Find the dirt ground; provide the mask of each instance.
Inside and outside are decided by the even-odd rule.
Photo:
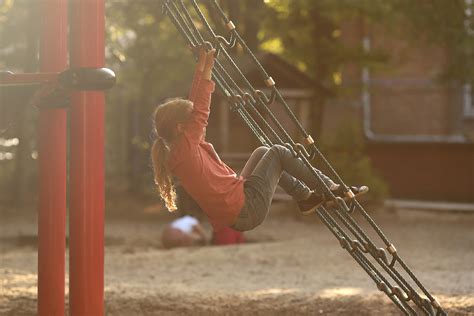
[[[105,307],[107,315],[342,315],[400,315],[399,311],[385,295],[378,291],[369,276],[361,269],[316,216],[308,218],[301,217],[290,202],[274,204],[271,214],[260,228],[246,234],[247,244],[235,246],[211,246],[163,250],[160,243],[161,230],[173,217],[165,212],[157,212],[152,205],[124,199],[117,199],[108,204],[106,212],[105,287]],[[474,214],[423,212],[415,210],[379,210],[371,214],[397,248],[401,256],[423,283],[451,315],[474,315]],[[4,210],[0,218],[0,315],[34,315],[36,308],[36,277],[37,267],[36,244],[36,217],[35,213],[20,216]]]

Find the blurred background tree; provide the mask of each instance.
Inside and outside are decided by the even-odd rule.
[[[360,46],[345,47],[341,39],[341,25],[345,20],[357,17],[372,23],[379,23],[394,32],[400,32],[400,22],[411,30],[410,35],[417,41],[422,33],[428,44],[445,46],[451,57],[442,78],[448,82],[473,82],[474,77],[472,27],[470,32],[465,24],[467,8],[471,0],[427,1],[389,0],[385,1],[363,0],[221,0],[221,4],[227,12],[250,47],[255,51],[267,51],[278,55],[314,79],[315,85],[326,87],[326,94],[318,94],[312,113],[312,134],[319,135],[326,100],[342,93],[341,74],[344,65],[351,63],[370,66],[384,64],[390,59],[390,52],[372,51],[369,56]],[[193,69],[192,56],[168,18],[163,16],[160,1],[139,0],[135,1],[106,1],[107,66],[115,70],[118,76],[117,86],[108,93],[106,131],[106,161],[108,189],[133,191],[137,193],[153,189],[148,150],[152,140],[151,127],[152,112],[156,104],[168,97],[186,95]],[[34,110],[0,102],[0,198],[15,203],[29,198],[36,182],[35,144],[34,140],[36,119]],[[0,0],[0,68],[21,72],[37,71],[38,53],[37,49],[39,22],[37,1],[25,0]],[[209,10],[210,20],[219,21],[217,17]],[[202,8],[210,7],[206,0]]]
[[[25,201],[35,196],[30,192],[35,192],[36,185],[31,180],[36,178],[36,165],[34,161],[36,154],[36,139],[34,139],[37,114],[36,110],[27,108],[24,96],[20,95],[16,102],[8,104],[2,99],[4,95],[0,94],[0,201],[7,200],[14,203],[19,207],[23,206]],[[0,2],[0,71],[6,69],[19,72],[36,72],[38,68],[38,57],[39,15],[37,2],[25,0]]]

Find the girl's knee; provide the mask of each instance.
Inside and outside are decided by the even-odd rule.
[[[283,149],[281,148],[285,148],[285,147],[279,144],[275,144],[271,146],[269,150],[273,151],[277,151]]]
[[[275,153],[280,153],[289,152],[289,149],[284,146],[277,144],[275,144],[270,147],[269,151],[271,151]]]
[[[269,148],[265,146],[261,146],[259,147],[254,150],[254,154],[262,156],[269,150]]]

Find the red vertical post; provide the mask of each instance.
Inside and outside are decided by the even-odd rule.
[[[69,221],[70,241],[70,267],[69,280],[70,314],[74,316],[79,315],[103,315],[104,309],[103,303],[104,269],[104,116],[104,92],[78,92],[73,94],[70,118],[70,213]],[[72,0],[71,5],[71,44],[70,59],[71,67],[104,67],[104,35],[105,29],[104,0]]]
[[[38,316],[52,316],[65,314],[64,294],[65,290],[65,249],[66,207],[66,111],[62,109],[44,109],[40,110],[38,131],[39,135],[39,190],[38,223]],[[64,70],[67,66],[67,0],[44,0],[39,3],[41,15],[40,72],[58,72]]]

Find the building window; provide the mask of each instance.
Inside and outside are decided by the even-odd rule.
[[[464,116],[474,118],[474,101],[473,103],[474,97],[474,92],[471,84],[465,84],[463,87],[463,100]]]
[[[474,118],[474,91],[472,82],[464,84],[463,89],[463,94],[464,116]],[[467,35],[474,38],[474,25],[473,20],[474,14],[474,0],[464,0],[465,4],[465,9],[464,13],[465,13],[464,25]]]

